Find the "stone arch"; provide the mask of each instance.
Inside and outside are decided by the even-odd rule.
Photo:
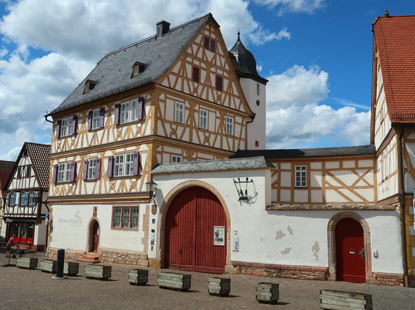
[[[353,219],[362,225],[364,238],[365,258],[366,283],[373,283],[372,265],[371,252],[371,247],[370,228],[368,224],[364,218],[358,214],[354,212],[339,212],[333,216],[330,220],[328,224],[328,240],[329,272],[329,280],[336,280],[336,242],[335,229],[338,222],[343,219],[348,218]]]
[[[158,223],[157,228],[158,232],[157,241],[159,245],[157,256],[160,266],[164,266],[165,244],[165,233],[166,218],[169,208],[176,197],[180,193],[184,190],[191,187],[200,187],[204,188],[209,191],[217,197],[222,206],[226,216],[226,223],[227,227],[226,236],[226,261],[225,272],[233,270],[233,265],[232,267],[230,258],[231,250],[231,220],[229,210],[225,201],[223,197],[216,188],[209,184],[205,182],[198,180],[190,180],[181,183],[173,188],[167,195],[164,200],[160,208],[160,214]]]

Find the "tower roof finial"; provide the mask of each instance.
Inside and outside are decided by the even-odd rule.
[[[240,40],[240,32],[238,28],[238,34],[237,32],[238,36],[238,40]]]

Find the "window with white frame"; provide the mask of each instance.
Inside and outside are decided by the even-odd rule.
[[[62,163],[58,165],[58,169],[57,182],[70,182],[71,178],[71,163]]]
[[[175,105],[175,122],[180,123],[184,123],[184,103],[178,102],[176,102]]]
[[[100,127],[100,109],[95,109],[97,110],[93,110],[92,115],[92,130],[101,128]]]
[[[113,217],[112,226],[113,228],[132,229],[138,229],[139,215],[139,208],[137,207],[113,207]]]
[[[96,179],[96,169],[97,159],[90,159],[88,162],[87,178],[88,180],[92,180]]]
[[[138,100],[133,100],[130,102],[125,102],[120,104],[120,124],[124,124],[130,122],[139,120],[138,119]]]
[[[129,176],[133,176],[133,168],[134,164],[133,153],[129,153],[127,154],[123,154],[114,156],[114,177]]]
[[[73,134],[73,117],[69,117],[61,120],[60,134],[60,138],[61,137],[69,136]]]
[[[182,161],[182,156],[180,155],[171,155],[171,162],[174,163],[181,163]]]
[[[200,113],[199,128],[207,130],[208,113],[208,111],[203,109],[200,109]]]
[[[307,187],[307,167],[305,166],[295,166],[295,186],[298,187]]]
[[[28,206],[33,206],[33,193],[29,193],[28,200]]]
[[[226,134],[229,135],[233,135],[233,123],[234,121],[232,117],[226,117]]]

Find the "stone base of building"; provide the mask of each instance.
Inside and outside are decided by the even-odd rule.
[[[246,262],[242,262],[232,261],[232,264],[235,268],[235,274],[242,274],[260,276],[278,278],[302,279],[315,280],[328,280],[328,267],[295,266],[291,265],[266,264]]]
[[[147,254],[131,251],[127,251],[112,249],[100,248],[98,252],[100,259],[100,263],[128,265],[145,267],[149,266],[148,258]],[[77,260],[81,258],[87,252],[83,251],[69,250],[65,250],[65,259],[73,260]],[[57,258],[57,248],[48,248],[46,255],[48,258],[55,259]]]
[[[379,285],[388,286],[395,286],[402,287],[404,284],[404,278],[402,274],[379,273],[378,273],[373,273],[373,277],[375,284]]]

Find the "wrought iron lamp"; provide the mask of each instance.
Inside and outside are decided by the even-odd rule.
[[[237,180],[233,179],[239,197],[238,201],[247,201],[249,200],[248,191],[248,185],[249,183],[253,183],[253,180],[248,178],[247,176],[245,180],[241,180],[238,176]],[[243,189],[244,185],[245,183],[245,190]]]
[[[155,190],[158,184],[152,180],[150,181],[145,183],[147,190],[149,193],[150,197],[155,197]]]

